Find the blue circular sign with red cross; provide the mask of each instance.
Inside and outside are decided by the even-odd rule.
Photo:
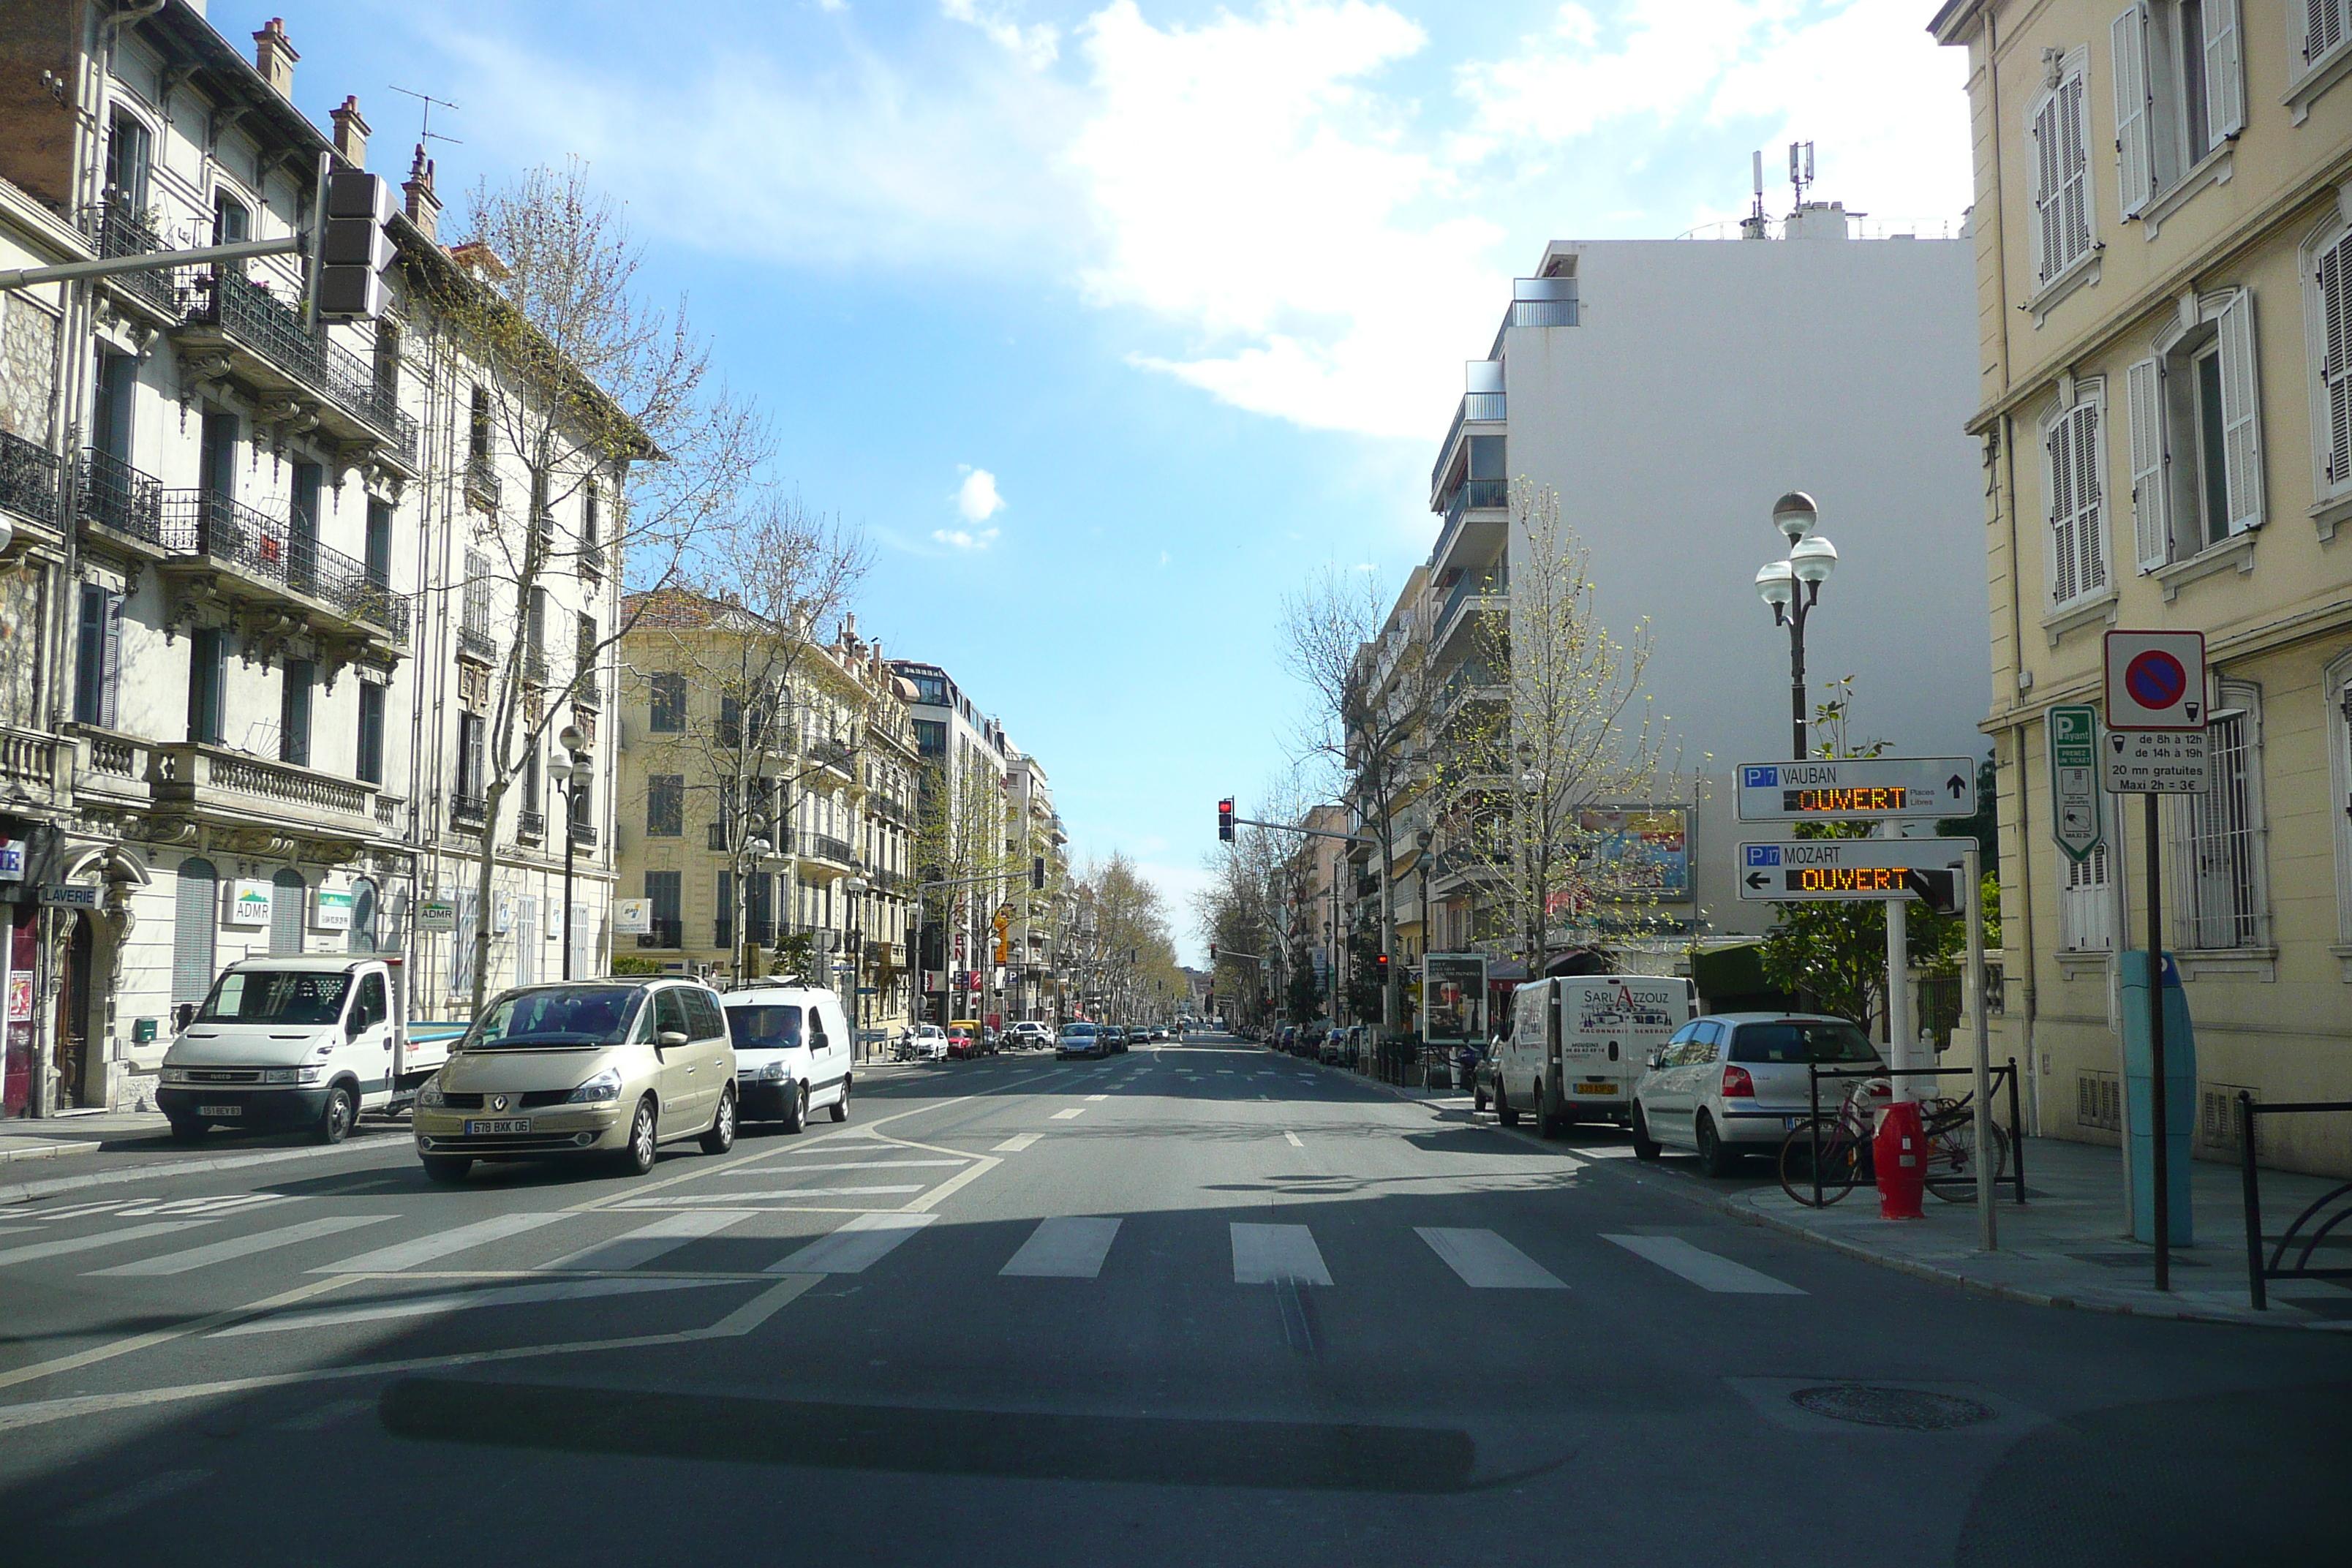
[[[2125,686],[2133,700],[2146,709],[2158,710],[2169,709],[2179,703],[2188,689],[2189,676],[2179,658],[2162,649],[2148,649],[2131,659],[2125,671]]]

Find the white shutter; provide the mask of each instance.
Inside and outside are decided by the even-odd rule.
[[[2060,193],[2064,247],[2059,265],[2064,267],[2090,250],[2092,220],[2087,153],[2087,112],[2084,79],[2078,74],[2064,80],[2058,90],[2062,185]]]
[[[2259,526],[2264,521],[2258,392],[2251,291],[2239,289],[2221,314],[2218,331],[2221,366],[2222,426],[2230,533],[2233,535]]]
[[[2137,557],[2140,572],[2153,572],[2168,563],[2170,541],[2166,505],[2162,416],[2162,374],[2159,362],[2152,358],[2131,364],[2126,373],[2128,432]]]
[[[2046,432],[2045,448],[2049,499],[2049,548],[2047,555],[2047,574],[2053,606],[2063,606],[2072,602],[2078,593],[2075,573],[2076,553],[2073,535],[2074,512],[2071,442],[2068,436],[2072,415],[2060,415]]]
[[[2202,10],[2208,128],[2213,145],[2242,132],[2244,126],[2243,85],[2241,62],[2239,0],[2205,0]]]
[[[2346,0],[2305,0],[2306,10],[2305,39],[2303,53],[2306,66],[2335,47],[2343,39]]]
[[[2152,195],[2153,149],[2151,141],[2146,37],[2147,16],[2144,5],[2135,5],[2113,19],[2111,29],[2120,210],[2127,217],[2139,212]]]
[[[2323,472],[2325,489],[2331,492],[2352,482],[2352,278],[2347,278],[2347,268],[2352,268],[2352,236],[2347,236],[2321,255],[2317,275],[2324,334],[2320,376],[2326,423]]]
[[[2100,405],[2085,401],[2073,411],[2069,421],[2074,447],[2074,474],[2075,510],[2074,535],[2079,561],[2076,575],[2079,592],[2087,597],[2105,588],[2107,582],[2104,518],[2103,446],[2099,426]]]
[[[2034,150],[2034,187],[2035,222],[2032,229],[2037,280],[2046,280],[2058,270],[2063,247],[2058,225],[2057,192],[2059,182],[2057,99],[2053,93],[2035,112],[2032,129]]]

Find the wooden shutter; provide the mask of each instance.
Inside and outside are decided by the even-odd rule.
[[[2239,0],[2204,0],[2202,10],[2207,118],[2210,140],[2217,145],[2222,139],[2235,137],[2244,128],[2244,94],[2240,46],[2241,34]]]
[[[2152,358],[2131,364],[2126,373],[2128,432],[2137,559],[2141,572],[2153,572],[2169,563],[2170,545],[2165,483],[2162,381],[2161,363]]]
[[[2076,556],[2072,532],[2074,515],[2073,453],[2068,429],[2072,416],[2061,415],[2050,426],[2045,437],[2046,468],[2048,473],[2050,545],[2046,561],[2053,605],[2063,605],[2073,601],[2079,592],[2074,571]]]
[[[183,861],[177,870],[173,949],[172,1003],[202,1002],[213,981],[218,918],[216,873],[210,862],[199,858]]]
[[[304,922],[308,884],[299,872],[285,868],[273,875],[268,952],[272,957],[301,954],[304,947]]]
[[[2230,533],[2234,535],[2260,526],[2263,520],[2263,503],[2257,374],[2251,291],[2238,289],[2221,314],[2218,329],[2221,378],[2221,405]]]
[[[2306,64],[2316,60],[2341,42],[2344,35],[2346,0],[2305,0],[2306,26],[2303,55]]]
[[[2058,90],[2061,173],[2060,199],[2063,250],[2057,266],[2062,268],[2090,250],[2091,219],[2087,149],[2087,117],[2084,79],[2078,74],[2063,80]]]
[[[2148,20],[2144,5],[2135,4],[2115,18],[2111,24],[2112,66],[2121,213],[2127,217],[2139,213],[2153,195],[2153,153],[2146,32]]]
[[[2352,483],[2352,234],[2348,234],[2320,256],[2318,281],[2324,337],[2320,375],[2327,428],[2323,457],[2324,483],[2330,491]]]
[[[121,680],[122,620],[126,595],[110,590],[104,593],[101,667],[98,721],[102,727],[116,728],[119,721],[119,698]]]
[[[2105,589],[2107,584],[2104,524],[2103,443],[2099,427],[2100,405],[2086,401],[2074,409],[2069,421],[2074,449],[2075,520],[2074,532],[2078,555],[2077,578],[2080,592],[2086,596]]]
[[[472,989],[475,934],[478,918],[478,891],[465,889],[457,893],[449,971],[449,992],[453,996],[469,994]]]
[[[2035,220],[2032,232],[2034,245],[2037,279],[2046,281],[2062,266],[2063,244],[2059,228],[2057,194],[2060,184],[2058,152],[2059,136],[2057,98],[2053,92],[2034,113],[2032,132],[2034,147],[2034,184]]]

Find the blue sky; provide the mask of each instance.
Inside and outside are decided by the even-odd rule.
[[[278,13],[300,54],[296,101],[316,120],[354,92],[373,126],[371,164],[398,177],[419,131],[415,89],[462,106],[436,113],[440,191],[455,210],[476,181],[578,154],[630,210],[656,288],[684,292],[732,384],[757,395],[779,430],[778,479],[874,539],[877,563],[858,622],[894,653],[940,662],[1045,765],[1080,855],[1125,848],[1162,883],[1181,919],[1221,793],[1250,798],[1277,772],[1302,695],[1280,671],[1279,596],[1326,564],[1374,569],[1393,586],[1433,541],[1425,473],[1461,387],[1460,361],[1484,354],[1517,274],[1554,237],[1667,237],[1746,211],[1749,150],[1814,140],[1823,195],[1885,217],[1957,218],[1969,198],[1962,58],[1927,39],[1927,0],[1276,1],[1214,5],[1186,0],[713,0],[667,10],[634,0],[212,0],[214,24],[236,41]]]

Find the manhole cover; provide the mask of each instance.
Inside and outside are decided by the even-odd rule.
[[[1997,1419],[1997,1412],[1984,1403],[1960,1396],[1911,1389],[1855,1384],[1833,1384],[1798,1389],[1789,1395],[1800,1408],[1818,1416],[1872,1426],[1928,1431],[1962,1427]]]

